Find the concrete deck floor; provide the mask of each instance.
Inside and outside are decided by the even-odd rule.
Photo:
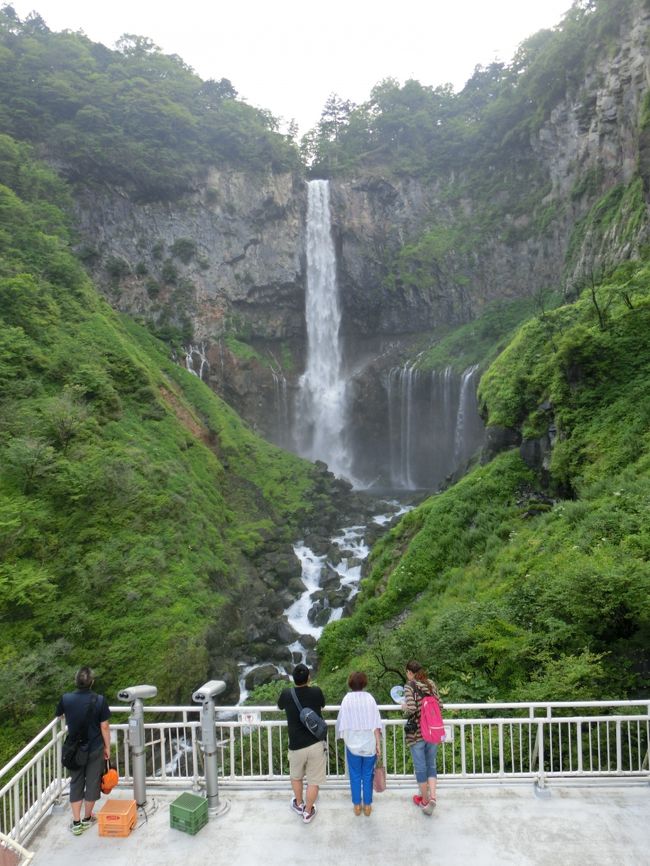
[[[69,808],[54,811],[27,845],[36,854],[33,866],[167,866],[189,863],[226,863],[230,866],[285,866],[289,863],[308,862],[314,866],[376,866],[383,863],[418,863],[430,866],[485,866],[511,864],[518,866],[647,866],[650,862],[650,784],[641,783],[552,787],[549,796],[538,797],[532,785],[439,786],[438,808],[431,818],[420,813],[410,800],[415,788],[394,788],[376,796],[372,816],[354,816],[347,791],[340,789],[322,789],[315,819],[307,826],[289,809],[290,788],[252,791],[221,789],[221,801],[230,805],[226,813],[212,820],[194,837],[169,827],[169,805],[182,791],[149,790],[148,814],[139,813],[136,828],[127,839],[102,838],[95,827],[76,838],[69,831]],[[131,798],[131,791],[116,789],[110,797]]]

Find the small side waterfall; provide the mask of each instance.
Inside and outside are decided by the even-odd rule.
[[[280,372],[273,369],[271,371],[273,379],[274,393],[274,403],[276,422],[275,442],[282,447],[289,447],[287,440],[287,435],[290,428],[290,414],[287,381],[284,375]]]
[[[391,482],[394,487],[400,489],[411,489],[415,487],[411,475],[414,418],[413,414],[413,386],[418,374],[413,365],[390,369],[388,385],[389,427],[391,459]]]
[[[388,409],[388,425],[391,484],[398,489],[434,488],[467,461],[481,443],[483,435],[483,425],[478,413],[476,401],[476,381],[478,366],[467,368],[460,377],[450,367],[429,373],[415,369],[414,363],[390,369],[387,385]]]
[[[312,460],[319,459],[327,463],[333,474],[350,478],[350,458],[345,443],[347,399],[339,334],[341,320],[336,273],[336,258],[331,229],[328,180],[315,180],[308,183],[306,324],[307,330],[307,362],[305,371],[300,379],[296,405],[295,436],[298,453]]]
[[[190,345],[186,352],[185,361],[187,370],[203,380],[204,371],[209,370],[210,366],[209,362],[206,356],[205,344],[199,346]]]
[[[475,402],[475,392],[474,381],[479,365],[474,365],[464,371],[462,375],[461,380],[457,414],[456,419],[454,445],[454,463],[456,467],[470,456],[468,452],[468,445],[466,433],[466,428],[469,418],[469,414]]]

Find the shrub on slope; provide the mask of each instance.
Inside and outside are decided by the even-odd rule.
[[[223,673],[222,664],[233,665],[232,647],[243,640],[240,615],[265,588],[259,584],[252,560],[272,540],[290,541],[312,506],[306,501],[315,484],[314,467],[258,439],[205,385],[170,360],[161,345],[135,323],[117,315],[97,295],[80,265],[69,252],[67,219],[54,202],[65,203],[65,190],[54,176],[31,160],[28,148],[0,136],[0,661],[0,707],[7,747],[23,741],[44,720],[52,716],[55,695],[70,683],[75,666],[83,662],[97,666],[101,687],[110,694],[134,679],[155,682],[162,701],[184,700],[207,673]]]

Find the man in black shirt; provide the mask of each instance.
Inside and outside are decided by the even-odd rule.
[[[289,748],[289,769],[294,796],[291,803],[291,808],[302,817],[304,823],[309,823],[316,814],[315,803],[318,796],[319,786],[325,782],[327,743],[317,739],[303,724],[300,719],[300,712],[292,696],[293,689],[287,688],[281,692],[278,702],[278,708],[286,712],[288,728]],[[321,716],[325,701],[322,691],[319,687],[310,685],[310,672],[306,665],[300,663],[294,668],[293,675],[296,696],[302,708],[309,707]],[[305,778],[307,784],[305,796],[303,800],[303,782]]]
[[[88,752],[87,764],[71,772],[70,785],[70,798],[73,820],[70,828],[73,835],[79,835],[97,821],[92,812],[95,802],[99,799],[102,771],[105,759],[110,759],[110,729],[109,725],[110,711],[105,698],[91,691],[94,680],[94,672],[85,665],[78,670],[75,679],[76,691],[63,694],[57,705],[56,716],[65,718],[69,733],[74,734],[87,728],[84,750]],[[83,820],[81,816],[82,802],[85,806]]]

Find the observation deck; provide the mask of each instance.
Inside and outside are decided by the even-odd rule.
[[[571,866],[641,866],[650,862],[650,770],[648,764],[650,708],[649,702],[621,702],[448,705],[444,708],[449,739],[438,748],[438,806],[432,817],[424,816],[410,801],[416,790],[403,730],[404,721],[393,705],[380,707],[384,721],[383,751],[388,777],[388,790],[375,796],[371,817],[353,815],[341,741],[335,741],[333,728],[338,706],[325,708],[330,729],[328,782],[321,790],[315,819],[307,826],[290,809],[286,726],[283,716],[271,707],[219,707],[215,720],[218,747],[220,812],[194,837],[170,828],[169,805],[183,791],[201,792],[204,783],[198,707],[146,707],[146,805],[139,809],[135,831],[126,839],[102,838],[95,827],[76,838],[69,832],[70,814],[66,779],[59,764],[64,727],[54,720],[0,772],[0,831],[32,852],[34,866],[104,866],[162,866],[184,862],[227,862],[244,866],[283,864],[305,857],[318,866],[354,862],[356,866],[401,860],[435,864],[567,864]],[[128,707],[112,707],[114,747],[121,779],[111,798],[133,799],[129,749],[126,740]],[[0,866],[23,863],[0,849]]]

